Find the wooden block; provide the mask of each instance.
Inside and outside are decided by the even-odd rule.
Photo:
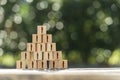
[[[42,36],[44,35],[38,34],[38,41],[36,42],[41,43],[42,43]]]
[[[44,51],[46,50],[46,44],[42,43],[38,44],[37,45],[37,52]]]
[[[52,52],[48,52],[48,60],[53,60],[53,56]]]
[[[57,60],[57,51],[53,51],[52,53],[53,55],[53,59],[56,60]]]
[[[32,49],[32,44],[31,43],[27,43],[27,51],[31,51]]]
[[[43,58],[44,56],[43,60],[48,60],[48,52],[44,52],[43,55],[44,53]]]
[[[42,63],[42,67],[43,69],[47,69],[47,61],[43,60]]]
[[[26,60],[27,58],[27,53],[25,52],[21,52],[21,60]]]
[[[68,68],[68,61],[67,60],[63,60],[62,65],[64,69]]]
[[[42,52],[34,52],[34,60],[42,60]]]
[[[31,52],[26,52],[27,56],[27,60],[32,60],[33,58],[33,53]]]
[[[38,68],[38,64],[37,60],[30,60],[32,61],[28,61],[28,69],[37,69]]]
[[[58,60],[62,60],[62,51],[57,51],[56,54]]]
[[[46,43],[46,47],[47,47],[46,51],[56,51],[56,43]]]
[[[40,26],[37,26],[37,34],[46,34],[46,26],[42,26],[44,25]]]
[[[26,64],[25,61],[19,61],[21,60],[17,61],[16,62],[16,68],[19,69],[25,69],[26,68]]]
[[[49,63],[49,69],[54,69],[55,67],[55,62],[52,60],[50,60]]]
[[[32,43],[37,43],[38,42],[38,38],[37,34],[32,34]]]
[[[37,65],[38,63],[37,68],[40,69],[47,69],[47,61],[43,60],[38,60],[38,61]]]
[[[47,37],[46,41],[47,39],[47,43],[52,43],[52,36],[53,35],[49,34],[48,33]]]
[[[38,61],[36,60],[34,60],[34,64],[33,68],[36,69],[38,69]]]
[[[57,60],[58,62],[57,68],[60,69],[64,68],[63,67],[63,61],[61,60]]]
[[[46,43],[46,48],[47,46],[46,51],[51,51],[51,43]]]
[[[42,60],[38,60],[38,69],[42,69],[43,68],[42,65]]]
[[[36,43],[27,43],[27,51],[30,51],[28,52],[33,51],[33,52],[37,51],[37,48]]]
[[[37,52],[43,51],[42,50],[42,48],[41,44],[37,44]]]
[[[52,43],[51,46],[52,51],[56,51],[56,43]]]
[[[47,34],[43,34],[42,39],[43,43],[47,43]]]
[[[45,48],[46,44],[42,43],[41,42],[42,50],[43,51],[47,50],[46,49],[46,46]]]

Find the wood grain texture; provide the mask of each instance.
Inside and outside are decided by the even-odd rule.
[[[71,69],[59,70],[53,70],[55,71],[51,70],[44,71],[42,70],[43,71],[38,70],[40,71],[36,70],[22,70],[16,69],[18,70],[14,69],[0,69],[0,80],[120,80],[120,68],[72,68],[74,69],[69,68]]]

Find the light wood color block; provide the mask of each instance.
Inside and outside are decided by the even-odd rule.
[[[16,60],[16,65],[17,69],[25,69],[26,68],[26,64],[25,61],[18,60],[17,62]]]
[[[37,47],[35,43],[27,43],[27,51],[30,51],[28,52],[33,51],[33,52],[37,51]]]
[[[68,68],[68,61],[67,60],[63,60],[62,65],[64,69]]]
[[[21,52],[21,60],[26,60],[27,58],[27,53],[25,52]]]
[[[44,60],[42,62],[42,67],[43,69],[47,69],[47,62],[48,61]]]
[[[33,67],[34,69],[38,69],[38,60],[34,60],[34,66]]]
[[[48,60],[53,60],[53,53],[52,52],[48,52]]]
[[[42,42],[45,43],[52,43],[52,35],[50,34],[43,34],[42,37]]]
[[[42,43],[38,44],[37,45],[37,52],[44,51],[46,50],[46,44]]]
[[[53,59],[56,60],[62,60],[62,51],[53,51]]]
[[[44,56],[43,60],[48,60],[48,52],[44,52],[43,55],[44,53],[43,58]]]
[[[33,52],[26,52],[27,54],[27,60],[32,60],[33,58]]]
[[[37,26],[37,34],[46,34],[46,26]]]
[[[32,60],[28,62],[28,69],[37,69],[38,67],[38,61],[36,60]]]
[[[43,60],[53,60],[53,56],[52,52],[44,52],[44,56]]]
[[[46,49],[46,44],[42,43],[41,42],[42,51],[45,51]]]
[[[37,34],[32,34],[32,43],[37,43],[38,42],[38,38]]]
[[[38,43],[42,43],[42,35],[41,34],[37,34],[38,38],[38,42],[37,40]]]
[[[46,51],[56,51],[56,43],[47,43],[46,46],[47,47]]]
[[[51,49],[52,51],[56,51],[56,43],[52,43],[51,45]]]
[[[62,60],[62,51],[57,51],[56,54],[58,60]]]
[[[43,43],[47,43],[47,34],[44,34],[43,33],[42,38]]]
[[[42,60],[42,52],[34,52],[34,60]]]
[[[52,36],[53,35],[49,34],[47,36],[47,43],[52,43]]]
[[[41,44],[37,44],[37,52],[43,51],[42,50],[42,48]]]
[[[49,63],[49,69],[54,69],[55,67],[55,62],[52,60],[50,60]]]
[[[46,51],[51,51],[51,43],[47,43],[46,46],[46,48],[47,46]]]
[[[38,60],[38,69],[42,69],[43,68],[42,64],[42,60]]]
[[[47,61],[45,60],[38,60],[38,69],[47,69]]]
[[[57,68],[59,69],[63,69],[63,64],[62,66],[63,62],[62,60],[57,60],[58,63]]]

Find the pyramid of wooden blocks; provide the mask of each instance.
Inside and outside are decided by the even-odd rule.
[[[52,43],[52,35],[50,34],[46,34],[46,26],[38,26],[37,29],[37,34],[32,34],[32,43],[27,43],[27,50],[22,52],[21,53],[21,60],[16,61],[16,68],[19,69],[66,69],[68,66],[68,61],[66,60],[62,60],[62,51],[56,51],[56,43]]]

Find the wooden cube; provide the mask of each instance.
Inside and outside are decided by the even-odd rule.
[[[42,50],[42,48],[41,44],[37,44],[37,52],[43,51]]]
[[[48,60],[53,60],[53,53],[52,52],[48,52]]]
[[[52,43],[52,36],[53,35],[49,34],[47,36],[47,43]]]
[[[19,69],[25,69],[26,68],[26,64],[25,61],[21,61],[19,60],[17,61],[16,62],[16,68]]]
[[[46,43],[46,48],[47,46],[46,51],[51,51],[51,43]]]
[[[33,52],[26,52],[27,54],[27,60],[32,60],[33,58]]]
[[[34,66],[33,67],[34,69],[38,69],[38,60],[34,60]]]
[[[46,51],[56,51],[56,43],[46,43],[46,47],[47,47]]]
[[[38,41],[36,42],[41,43],[42,43],[42,36],[44,36],[40,34],[36,35],[38,36]]]
[[[30,51],[28,52],[33,51],[33,52],[37,51],[37,47],[35,43],[27,43],[27,51]]]
[[[48,60],[48,52],[44,52],[43,55],[44,53],[43,58],[44,56],[43,60]]]
[[[52,52],[53,60],[57,60],[57,51],[54,51]]]
[[[38,44],[37,45],[37,52],[44,51],[46,50],[46,44],[42,43]]]
[[[42,52],[34,52],[34,60],[42,60]]]
[[[47,61],[43,60],[38,60],[38,69],[47,69]]]
[[[41,42],[42,51],[46,51],[46,44],[42,43]]]
[[[42,39],[43,43],[47,43],[47,34],[43,34]]]
[[[68,61],[67,60],[63,60],[62,65],[64,69],[68,68]]]
[[[52,43],[52,35],[50,34],[43,34],[42,37],[42,42],[45,43]]]
[[[32,34],[32,43],[37,43],[38,41],[38,35],[36,34]]]
[[[61,60],[57,60],[58,63],[57,68],[58,69],[63,69],[63,61]]]
[[[49,63],[49,69],[55,69],[56,68],[56,64],[54,60],[50,60]]]
[[[44,25],[40,26],[37,26],[37,34],[46,34],[46,26],[42,26]]]
[[[56,54],[58,60],[62,60],[62,51],[57,51]]]
[[[43,68],[42,65],[42,60],[38,60],[38,69],[42,69]]]
[[[26,60],[27,58],[27,53],[25,52],[21,52],[21,60]]]
[[[32,61],[28,61],[28,69],[37,69],[38,67],[38,61],[36,60],[30,60]]]
[[[43,69],[47,69],[47,62],[48,61],[44,60],[42,62],[42,67]]]
[[[56,51],[56,43],[52,43],[51,46],[52,51]]]

